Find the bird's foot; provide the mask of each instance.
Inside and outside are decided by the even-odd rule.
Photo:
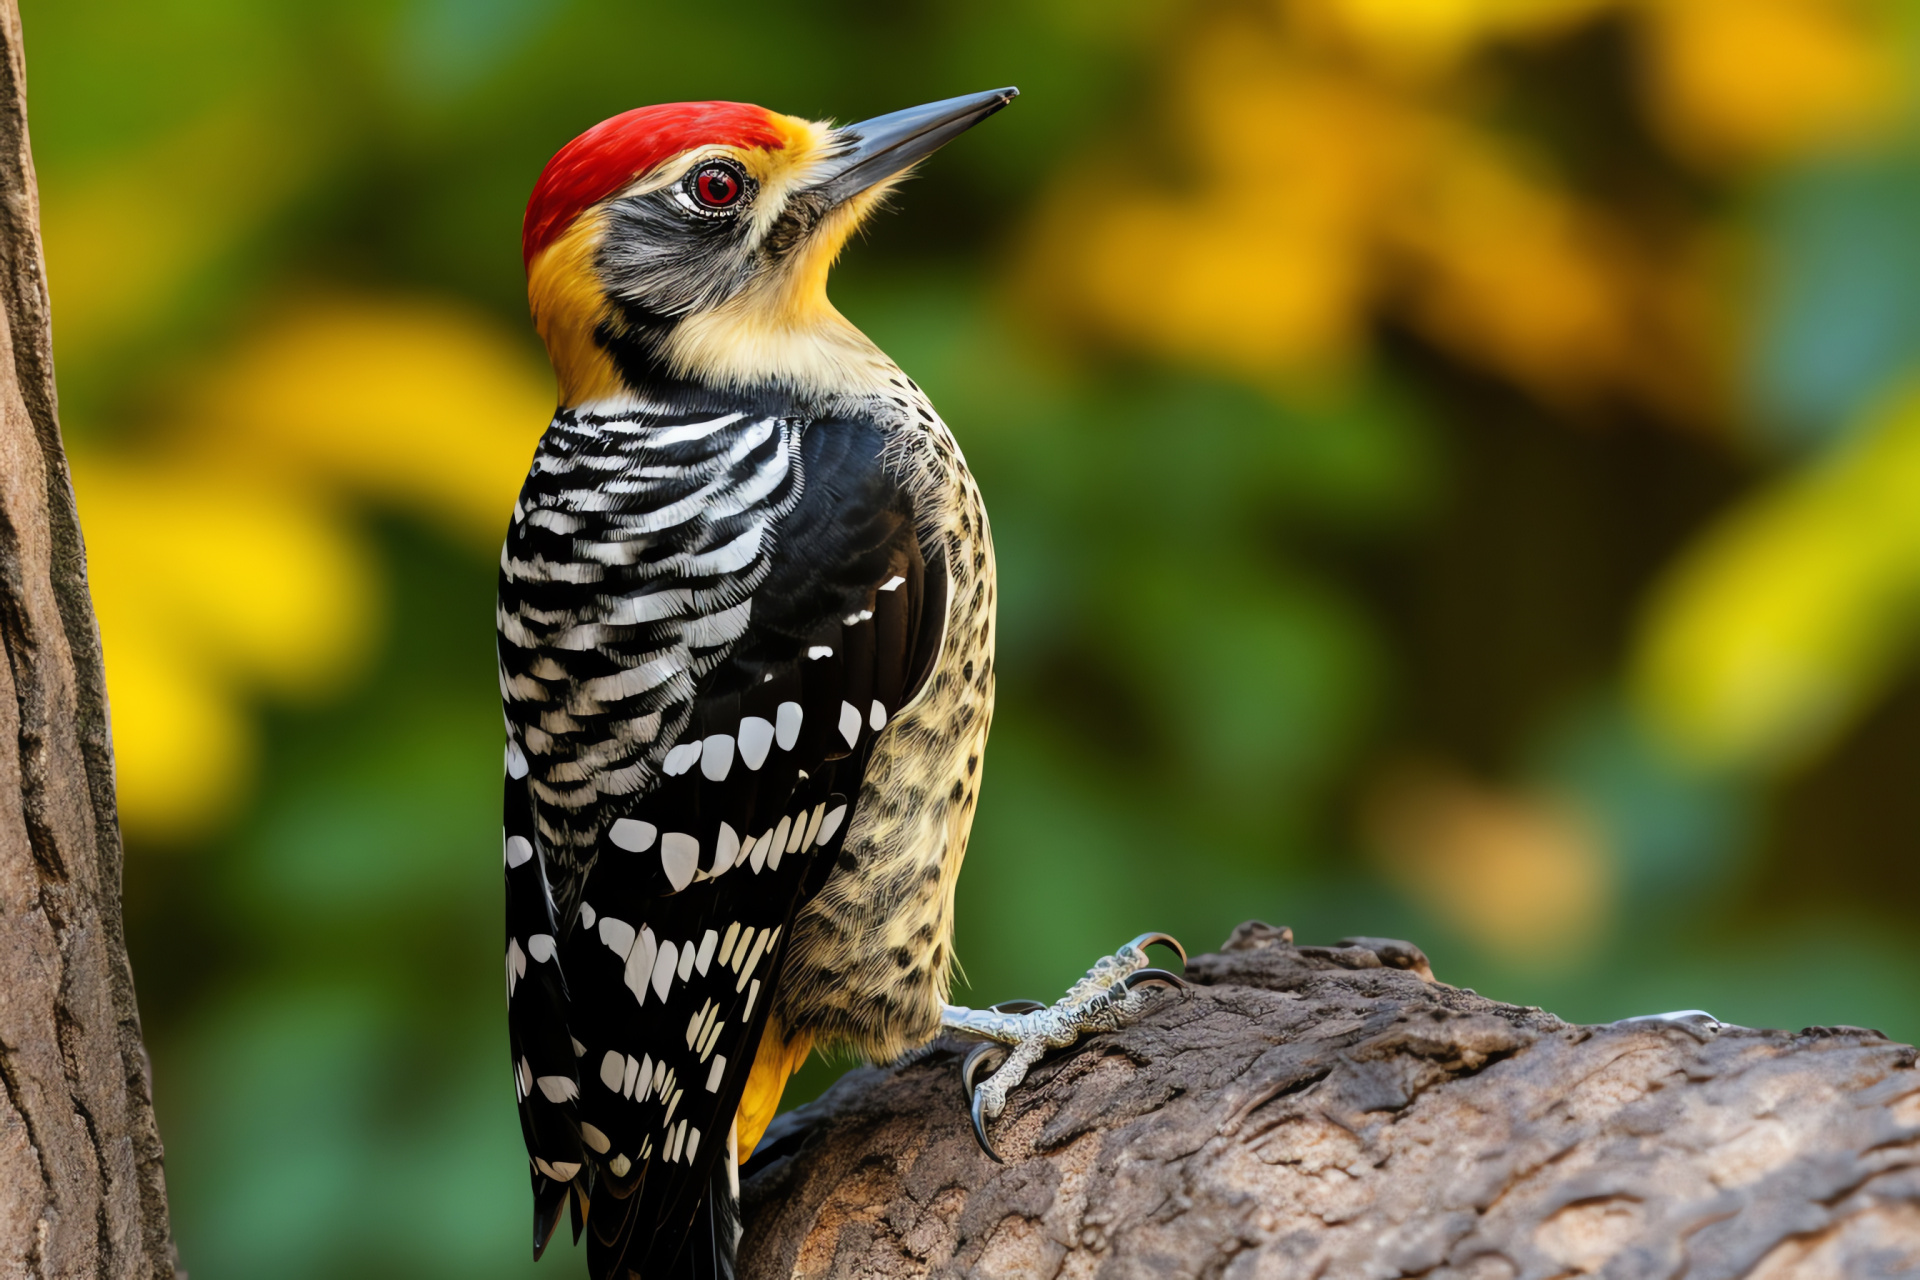
[[[987,1138],[986,1124],[999,1116],[1010,1093],[1049,1049],[1070,1047],[1088,1033],[1121,1029],[1139,1015],[1157,989],[1188,989],[1190,985],[1178,975],[1149,965],[1146,948],[1159,943],[1177,952],[1184,967],[1186,954],[1177,940],[1163,933],[1145,933],[1099,961],[1052,1007],[1032,1001],[1008,1001],[980,1011],[950,1004],[943,1009],[942,1030],[980,1040],[962,1062],[962,1085],[968,1097],[975,1135],[984,1151],[997,1162],[1002,1160]]]

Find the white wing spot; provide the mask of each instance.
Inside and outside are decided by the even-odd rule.
[[[583,1140],[596,1152],[603,1155],[610,1150],[610,1141],[604,1133],[593,1125],[583,1122],[580,1127]]]
[[[644,1005],[648,988],[658,953],[658,946],[651,928],[643,928],[637,941],[628,956],[624,974],[624,982],[635,995],[640,1004]]]
[[[510,938],[505,960],[508,995],[510,1000],[516,989],[518,981],[524,977],[527,965],[526,958],[516,939]]]
[[[738,742],[740,757],[750,770],[759,770],[764,762],[774,738],[774,725],[761,717],[749,716],[742,719],[738,728]]]
[[[799,703],[793,702],[782,702],[776,711],[776,741],[782,751],[792,751],[803,721],[803,710]]]
[[[596,920],[596,912],[589,903],[583,901],[579,909],[579,916],[582,926],[586,928],[593,928]]]
[[[685,1035],[686,1046],[691,1049],[702,1032],[704,1020],[713,1008],[713,1003],[709,998],[691,1017]]]
[[[699,842],[694,836],[683,833],[668,833],[661,839],[661,858],[663,870],[676,893],[683,890],[692,880],[697,867],[699,852]]]
[[[631,818],[621,818],[612,823],[608,831],[608,838],[616,847],[629,852],[643,852],[652,846],[658,831],[654,824]]]
[[[751,983],[745,1008],[742,1017],[750,1019],[760,986],[760,981],[756,979]]]
[[[782,857],[785,852],[791,828],[789,818],[783,817],[772,834],[769,844],[767,864],[770,869],[777,871]]]
[[[724,781],[730,770],[734,753],[734,738],[730,735],[718,734],[707,737],[701,745],[700,766],[704,777],[715,782]]]
[[[817,660],[831,657],[833,653],[832,647],[825,645],[818,645],[809,647],[807,655],[810,660]]]
[[[719,936],[715,930],[708,929],[702,939],[695,960],[695,966],[703,977],[707,973]]]
[[[505,749],[505,769],[510,778],[517,780],[525,778],[530,770],[526,757],[518,745],[509,739]]]
[[[722,822],[716,840],[716,846],[711,875],[718,876],[732,867],[738,859],[740,839],[729,823]]]
[[[571,1077],[549,1075],[539,1077],[535,1083],[549,1101],[557,1104],[577,1098],[579,1094],[575,1081]]]
[[[902,576],[896,575],[889,578],[890,579],[877,589],[884,592],[892,592],[905,583],[906,579]]]
[[[707,1092],[717,1092],[721,1082],[724,1078],[727,1061],[726,1055],[719,1055],[713,1058],[705,1086]]]
[[[689,771],[700,758],[703,748],[700,742],[680,744],[669,751],[663,763],[663,772],[668,776],[679,776]]]
[[[544,963],[553,959],[555,952],[555,941],[551,935],[538,934],[530,937],[528,942],[527,953],[535,962]]]
[[[849,702],[843,702],[839,722],[839,730],[849,747],[857,745],[861,719],[859,711]]]
[[[799,848],[806,849],[815,846],[819,830],[823,823],[823,818],[825,810],[825,802],[817,804],[808,823],[804,837],[800,842]]]
[[[533,856],[532,846],[526,838],[517,835],[506,838],[504,849],[505,864],[509,868],[517,868],[528,862]]]
[[[630,924],[613,917],[601,917],[598,926],[598,935],[603,943],[624,959],[631,952],[636,932]]]
[[[678,949],[675,943],[665,942],[660,945],[657,958],[652,971],[652,987],[659,999],[666,1001],[673,980],[678,958]]]
[[[762,932],[756,938],[744,966],[736,983],[736,993],[743,988],[754,971],[771,936],[770,932]]]
[[[625,1154],[615,1156],[609,1161],[608,1169],[616,1177],[623,1177],[632,1168],[631,1163]]]
[[[819,833],[816,838],[816,843],[821,846],[829,844],[839,829],[846,815],[847,806],[844,804],[837,806],[826,814]]]
[[[682,946],[680,952],[680,957],[677,967],[677,976],[681,982],[687,981],[692,971],[695,957],[693,944],[689,943]]]
[[[620,1092],[628,1076],[627,1066],[629,1061],[616,1051],[609,1050],[604,1056],[600,1069],[600,1078],[608,1089],[615,1092]]]
[[[877,732],[883,728],[887,721],[887,714],[884,706],[880,700],[873,700],[869,710],[869,725],[872,730]]]
[[[784,852],[790,853],[797,852],[804,844],[808,821],[807,813],[803,812],[794,816],[792,832]]]

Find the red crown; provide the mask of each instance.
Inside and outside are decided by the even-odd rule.
[[[523,259],[527,264],[590,207],[614,193],[661,162],[695,147],[710,145],[780,149],[786,144],[784,134],[776,129],[768,111],[755,105],[729,102],[698,102],[655,105],[634,109],[601,122],[569,142],[547,164],[533,190],[523,224]]]

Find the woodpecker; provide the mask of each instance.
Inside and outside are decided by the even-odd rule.
[[[917,384],[827,301],[825,278],[846,240],[918,161],[1013,100],[1012,88],[956,98],[839,128],[729,101],[646,106],[606,120],[563,147],[540,174],[526,211],[522,244],[532,315],[556,371],[559,403],[514,508],[502,555],[496,623],[506,733],[504,811],[509,1036],[515,1091],[531,1168],[536,1259],[567,1209],[594,1277],[731,1276],[738,1233],[738,1169],[771,1121],[786,1081],[818,1043],[889,1061],[949,1028],[998,1047],[965,1067],[979,1138],[1030,1060],[1126,1013],[1166,974],[1145,967],[1142,939],[1101,962],[1061,1005],[970,1010],[946,1004],[955,884],[975,809],[994,694],[995,565],[983,500],[954,439]]]

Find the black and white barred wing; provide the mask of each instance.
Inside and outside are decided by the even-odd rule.
[[[778,514],[757,546],[764,562],[732,570],[733,583],[678,578],[690,566],[710,565],[705,546],[741,546],[738,531],[725,526],[688,538],[700,520],[732,518],[726,497],[680,506],[682,546],[645,563],[677,563],[676,579],[644,594],[676,593],[677,613],[663,600],[649,607],[650,621],[711,641],[710,619],[740,606],[731,587],[746,582],[742,625],[724,641],[667,647],[653,636],[642,660],[659,664],[627,696],[640,698],[687,675],[691,694],[681,706],[655,699],[640,714],[661,716],[642,788],[605,790],[589,770],[560,770],[556,783],[594,785],[595,799],[542,822],[563,823],[582,876],[580,892],[555,894],[569,1049],[577,1057],[577,1094],[551,1104],[536,1066],[526,1108],[570,1110],[595,1173],[594,1272],[673,1259],[728,1142],[728,1132],[765,1021],[795,909],[823,880],[851,819],[871,743],[916,690],[937,651],[945,609],[945,561],[922,553],[907,496],[881,466],[882,437],[864,422],[826,421],[809,425],[786,455],[789,485],[769,487]],[[573,1173],[549,1157],[535,1196],[557,1206],[552,1184]],[[544,800],[533,750],[550,742],[528,735],[531,794]],[[553,679],[537,649],[523,665],[535,679]],[[755,484],[754,470],[733,463],[726,472],[734,484]],[[667,532],[658,520],[647,522],[650,538]],[[580,841],[591,811],[592,844]]]
[[[541,441],[503,547],[497,620],[501,686],[508,730],[506,823],[509,1023],[516,1087],[536,1200],[536,1254],[544,1245],[572,1179],[586,1166],[577,1112],[580,1044],[568,1026],[573,1001],[559,957],[607,821],[602,809],[610,797],[640,794],[656,781],[663,749],[691,715],[697,683],[745,632],[752,591],[770,570],[773,524],[799,501],[799,429],[789,422],[739,413],[605,422],[562,411]]]
[[[579,1092],[573,1045],[565,1023],[568,995],[557,953],[558,927],[554,902],[536,851],[536,837],[524,762],[517,767],[510,754],[505,783],[503,841],[507,907],[506,990],[509,1015],[509,1041],[516,1101],[525,1143],[533,1165],[531,1174],[536,1201],[535,1254],[543,1250],[565,1202],[565,1187],[584,1165],[574,1101]]]

